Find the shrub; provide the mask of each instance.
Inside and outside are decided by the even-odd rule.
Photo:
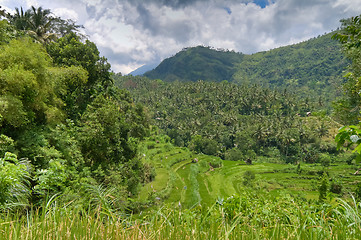
[[[336,143],[332,142],[321,142],[320,147],[320,151],[322,152],[326,152],[332,154],[336,154],[338,152]]]
[[[0,206],[2,207],[8,204],[14,203],[18,204],[22,204],[27,203],[28,198],[30,195],[29,182],[30,176],[28,170],[30,166],[30,163],[26,161],[19,161],[16,155],[12,153],[6,152],[4,158],[0,158]]]
[[[331,157],[327,154],[325,154],[323,153],[319,155],[319,161],[323,167],[329,167],[331,162]]]
[[[346,158],[346,162],[348,165],[352,165],[354,158],[355,160],[358,155],[358,153],[354,153],[352,154]]]
[[[342,184],[339,180],[335,179],[332,179],[330,186],[330,192],[337,194],[341,194],[342,192],[342,188],[343,188]]]
[[[198,135],[194,136],[193,136],[191,141],[189,145],[189,148],[197,153],[203,153],[209,155],[215,155],[218,151],[219,149],[217,141],[213,140],[214,139],[203,138],[202,136]]]
[[[246,154],[243,155],[242,159],[249,165],[251,165],[256,158],[257,155],[256,154],[254,150],[247,150]]]
[[[254,179],[255,181],[255,173],[252,171],[248,170],[244,172],[243,177],[243,185],[248,186],[252,186],[253,184]]]
[[[359,182],[356,186],[355,192],[356,198],[358,201],[361,201],[361,182]]]
[[[35,186],[35,190],[44,195],[50,194],[51,195],[64,191],[65,189],[67,178],[66,168],[61,161],[62,160],[50,160],[48,169],[40,169],[37,171],[38,179],[38,185]]]
[[[0,156],[3,156],[5,153],[10,151],[11,152],[15,150],[14,147],[14,140],[9,137],[5,135],[1,134],[0,137]],[[1,114],[0,116],[0,122],[1,120]]]
[[[144,173],[142,181],[143,183],[147,183],[153,181],[155,179],[156,173],[155,169],[152,164],[148,163],[145,163],[143,166],[143,175]]]
[[[225,160],[237,161],[242,159],[242,155],[243,155],[242,151],[236,148],[232,148],[234,149],[230,149],[226,151],[225,156]]]
[[[147,149],[154,149],[155,147],[155,142],[151,142],[147,143]]]
[[[281,156],[281,154],[278,148],[274,147],[271,147],[267,148],[265,152],[265,156],[272,158],[280,158]]]
[[[322,202],[326,199],[327,193],[329,182],[328,177],[326,173],[323,173],[323,175],[320,181],[319,192],[319,201]]]
[[[214,168],[217,168],[222,167],[223,163],[222,160],[217,158],[218,159],[212,159],[209,161],[209,165]]]

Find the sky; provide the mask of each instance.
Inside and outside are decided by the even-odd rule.
[[[304,41],[309,39],[337,29],[340,25],[340,20],[361,14],[361,0],[216,0],[53,0],[0,0],[0,6],[10,12],[21,5],[25,10],[33,6],[49,9],[56,15],[64,19],[72,19],[85,27],[84,31],[90,40],[96,43],[102,56],[106,57],[111,64],[113,71],[127,74],[143,65],[158,63],[162,60],[172,56],[184,48],[201,45],[230,50],[250,54]]]

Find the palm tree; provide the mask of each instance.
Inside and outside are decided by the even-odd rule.
[[[30,16],[28,23],[29,25],[28,33],[40,42],[42,43],[46,43],[52,40],[55,40],[57,36],[53,31],[53,26],[56,19],[55,17],[51,16],[51,12],[50,9],[44,9],[40,7],[36,9],[33,5],[31,9],[27,10],[27,12]]]
[[[16,29],[21,30],[27,30],[29,29],[29,25],[30,15],[28,11],[24,12],[22,6],[19,11],[19,8],[15,8],[15,14],[13,15],[8,14],[7,17],[8,18],[10,23],[15,26]]]
[[[7,15],[5,9],[1,9],[3,7],[0,6],[0,17],[7,17]]]
[[[77,33],[78,29],[83,26],[76,25],[74,21],[70,20],[64,20],[58,17],[53,16],[50,9],[44,9],[41,7],[35,8],[33,5],[31,8],[24,12],[23,8],[15,8],[15,15],[7,14],[3,11],[0,10],[0,15],[4,15],[9,21],[16,29],[24,31],[39,42],[45,44],[57,39],[58,37],[62,37],[72,32]],[[80,33],[80,37],[83,37]]]

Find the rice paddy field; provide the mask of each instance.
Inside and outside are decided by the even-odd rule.
[[[195,154],[191,152],[186,148],[175,147],[171,144],[160,140],[146,141],[143,147],[143,160],[153,165],[156,169],[156,176],[154,181],[145,185],[141,190],[138,199],[139,201],[149,199],[170,204],[181,205],[187,208],[191,208],[199,204],[210,206],[220,199],[225,199],[232,196],[242,196],[245,192],[253,190],[261,190],[272,196],[276,197],[285,193],[308,200],[317,200],[319,196],[319,185],[323,172],[327,172],[330,179],[330,185],[334,182],[342,186],[342,191],[338,194],[333,194],[333,197],[348,197],[351,192],[355,189],[357,183],[361,182],[361,176],[353,173],[358,169],[356,165],[349,165],[343,160],[332,162],[329,166],[325,167],[318,163],[312,164],[299,163],[299,165],[274,163],[267,162],[267,159],[259,159],[251,165],[248,165],[242,161],[232,161],[222,160],[216,157],[200,154]]]

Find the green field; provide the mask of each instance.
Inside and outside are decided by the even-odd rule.
[[[247,165],[242,161],[232,161],[222,160],[214,156],[193,153],[186,148],[176,147],[158,137],[160,139],[149,140],[145,142],[141,149],[144,161],[153,165],[156,171],[156,175],[155,180],[143,186],[138,197],[139,201],[148,200],[153,200],[157,202],[171,203],[189,208],[199,204],[210,206],[220,199],[225,199],[233,195],[237,196],[241,196],[246,192],[253,190],[262,190],[273,196],[278,196],[281,194],[286,193],[309,200],[310,199],[318,199],[319,194],[318,190],[323,172],[327,172],[330,180],[330,184],[335,181],[342,186],[342,194],[332,194],[335,196],[347,195],[354,190],[357,183],[361,181],[361,176],[352,174],[357,170],[357,166],[347,164],[343,161],[334,160],[329,166],[325,167],[318,163],[312,164],[301,163],[300,165],[272,163],[267,162],[267,158],[259,158],[251,165]],[[221,163],[222,167],[211,167],[212,163]],[[247,180],[245,175],[254,175],[254,179]]]

